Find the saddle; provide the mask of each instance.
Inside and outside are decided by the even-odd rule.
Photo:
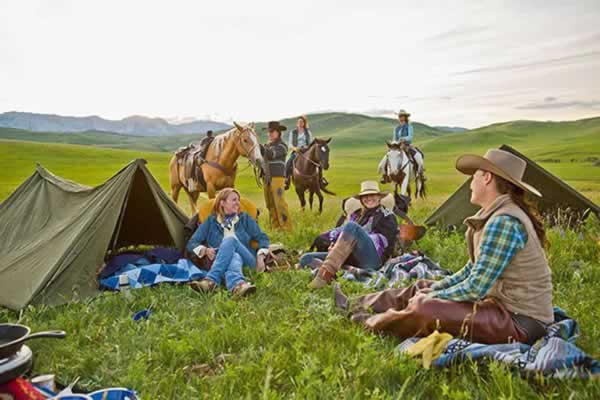
[[[175,154],[178,164],[184,167],[184,181],[188,191],[196,191],[199,185],[206,188],[206,183],[203,176],[201,166],[204,161],[203,154],[204,156],[204,151],[203,147],[191,144],[187,146],[179,148]]]

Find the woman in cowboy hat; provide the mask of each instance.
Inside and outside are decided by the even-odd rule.
[[[292,226],[287,204],[284,197],[285,158],[287,154],[287,147],[281,138],[282,134],[287,128],[276,121],[270,121],[263,131],[268,131],[269,141],[266,145],[261,145],[261,152],[266,162],[266,170],[263,177],[263,187],[266,206],[269,210],[271,225],[274,229],[283,229],[290,230]]]
[[[393,137],[393,142],[397,142],[404,141],[408,144],[412,144],[413,136],[413,129],[412,125],[409,121],[410,113],[403,109],[399,111],[398,116],[399,124],[395,127]]]
[[[407,154],[413,164],[418,166],[419,170],[418,172],[424,179],[424,171],[423,166],[418,163],[415,157],[417,150],[412,144],[413,138],[413,129],[412,125],[409,121],[410,113],[403,109],[401,109],[398,114],[398,118],[399,124],[394,129],[392,142],[397,143],[405,143],[408,147]],[[387,183],[391,181],[390,177],[384,173],[380,181],[382,183]],[[389,162],[386,155],[383,162]],[[383,171],[387,171],[387,167],[383,166]]]
[[[310,253],[303,255],[299,262],[301,266],[319,267],[318,273],[310,285],[311,288],[318,288],[328,285],[333,279],[346,261],[356,267],[371,269],[378,269],[391,254],[398,234],[398,226],[396,218],[391,209],[383,206],[381,203],[391,199],[391,207],[393,207],[393,197],[386,192],[380,191],[376,181],[366,181],[361,183],[361,191],[345,204],[346,208],[349,212],[348,221],[341,226],[328,231],[330,245],[328,253]],[[359,204],[356,208],[351,205],[353,200]],[[348,210],[352,208],[356,211]]]
[[[361,323],[373,331],[389,333],[400,337],[427,336],[436,329],[477,342],[486,343],[506,343],[510,341],[533,343],[545,334],[547,324],[553,323],[552,288],[551,274],[544,250],[545,232],[537,213],[524,200],[525,193],[542,196],[537,190],[523,181],[526,163],[517,156],[502,150],[489,150],[484,157],[473,155],[463,155],[457,161],[456,168],[461,172],[471,176],[471,203],[482,207],[475,215],[465,220],[467,226],[466,241],[470,259],[463,269],[437,282],[420,280],[405,289],[391,289],[358,298],[352,308],[354,321]],[[337,304],[343,306],[348,304],[337,287]],[[374,310],[374,316],[365,310]]]

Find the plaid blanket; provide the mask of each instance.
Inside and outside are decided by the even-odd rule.
[[[344,271],[342,278],[355,281],[361,282],[365,287],[373,289],[382,289],[388,287],[396,287],[410,280],[417,279],[434,279],[438,277],[442,277],[450,274],[450,272],[442,268],[436,263],[424,255],[407,253],[397,257],[391,258],[387,261],[385,265],[378,270],[368,269],[363,269],[352,267]]]
[[[600,376],[600,362],[592,358],[575,345],[575,341],[579,334],[579,325],[557,306],[554,310],[555,316],[555,323],[549,326],[545,337],[541,338],[532,346],[521,343],[487,345],[460,339],[453,339],[449,342],[441,355],[431,363],[435,367],[448,367],[456,363],[471,359],[475,361],[495,360],[509,365],[516,370],[524,374],[539,373],[552,378],[579,378],[583,379]],[[402,342],[396,349],[396,354],[404,354],[410,346],[417,342],[422,338],[409,338]]]
[[[100,286],[107,289],[114,290],[119,290],[119,275],[124,274],[128,275],[130,288],[135,289],[150,286],[165,282],[178,283],[201,279],[205,277],[207,272],[199,269],[187,259],[179,259],[176,264],[151,264],[139,266],[132,264],[127,264],[125,268],[110,276],[100,280]]]

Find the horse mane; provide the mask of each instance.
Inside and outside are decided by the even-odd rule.
[[[211,144],[211,147],[213,147],[213,150],[216,157],[218,159],[222,153],[223,152],[224,144],[235,132],[238,129],[236,128],[235,127],[224,133],[220,134],[216,136]]]

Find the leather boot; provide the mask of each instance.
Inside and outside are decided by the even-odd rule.
[[[286,177],[285,180],[284,190],[289,190],[290,186],[290,177]]]
[[[334,280],[337,272],[340,270],[345,261],[350,255],[355,247],[356,241],[353,236],[343,231],[334,246],[329,252],[319,269],[319,271],[309,286],[310,288],[315,289],[321,288],[326,286]]]

